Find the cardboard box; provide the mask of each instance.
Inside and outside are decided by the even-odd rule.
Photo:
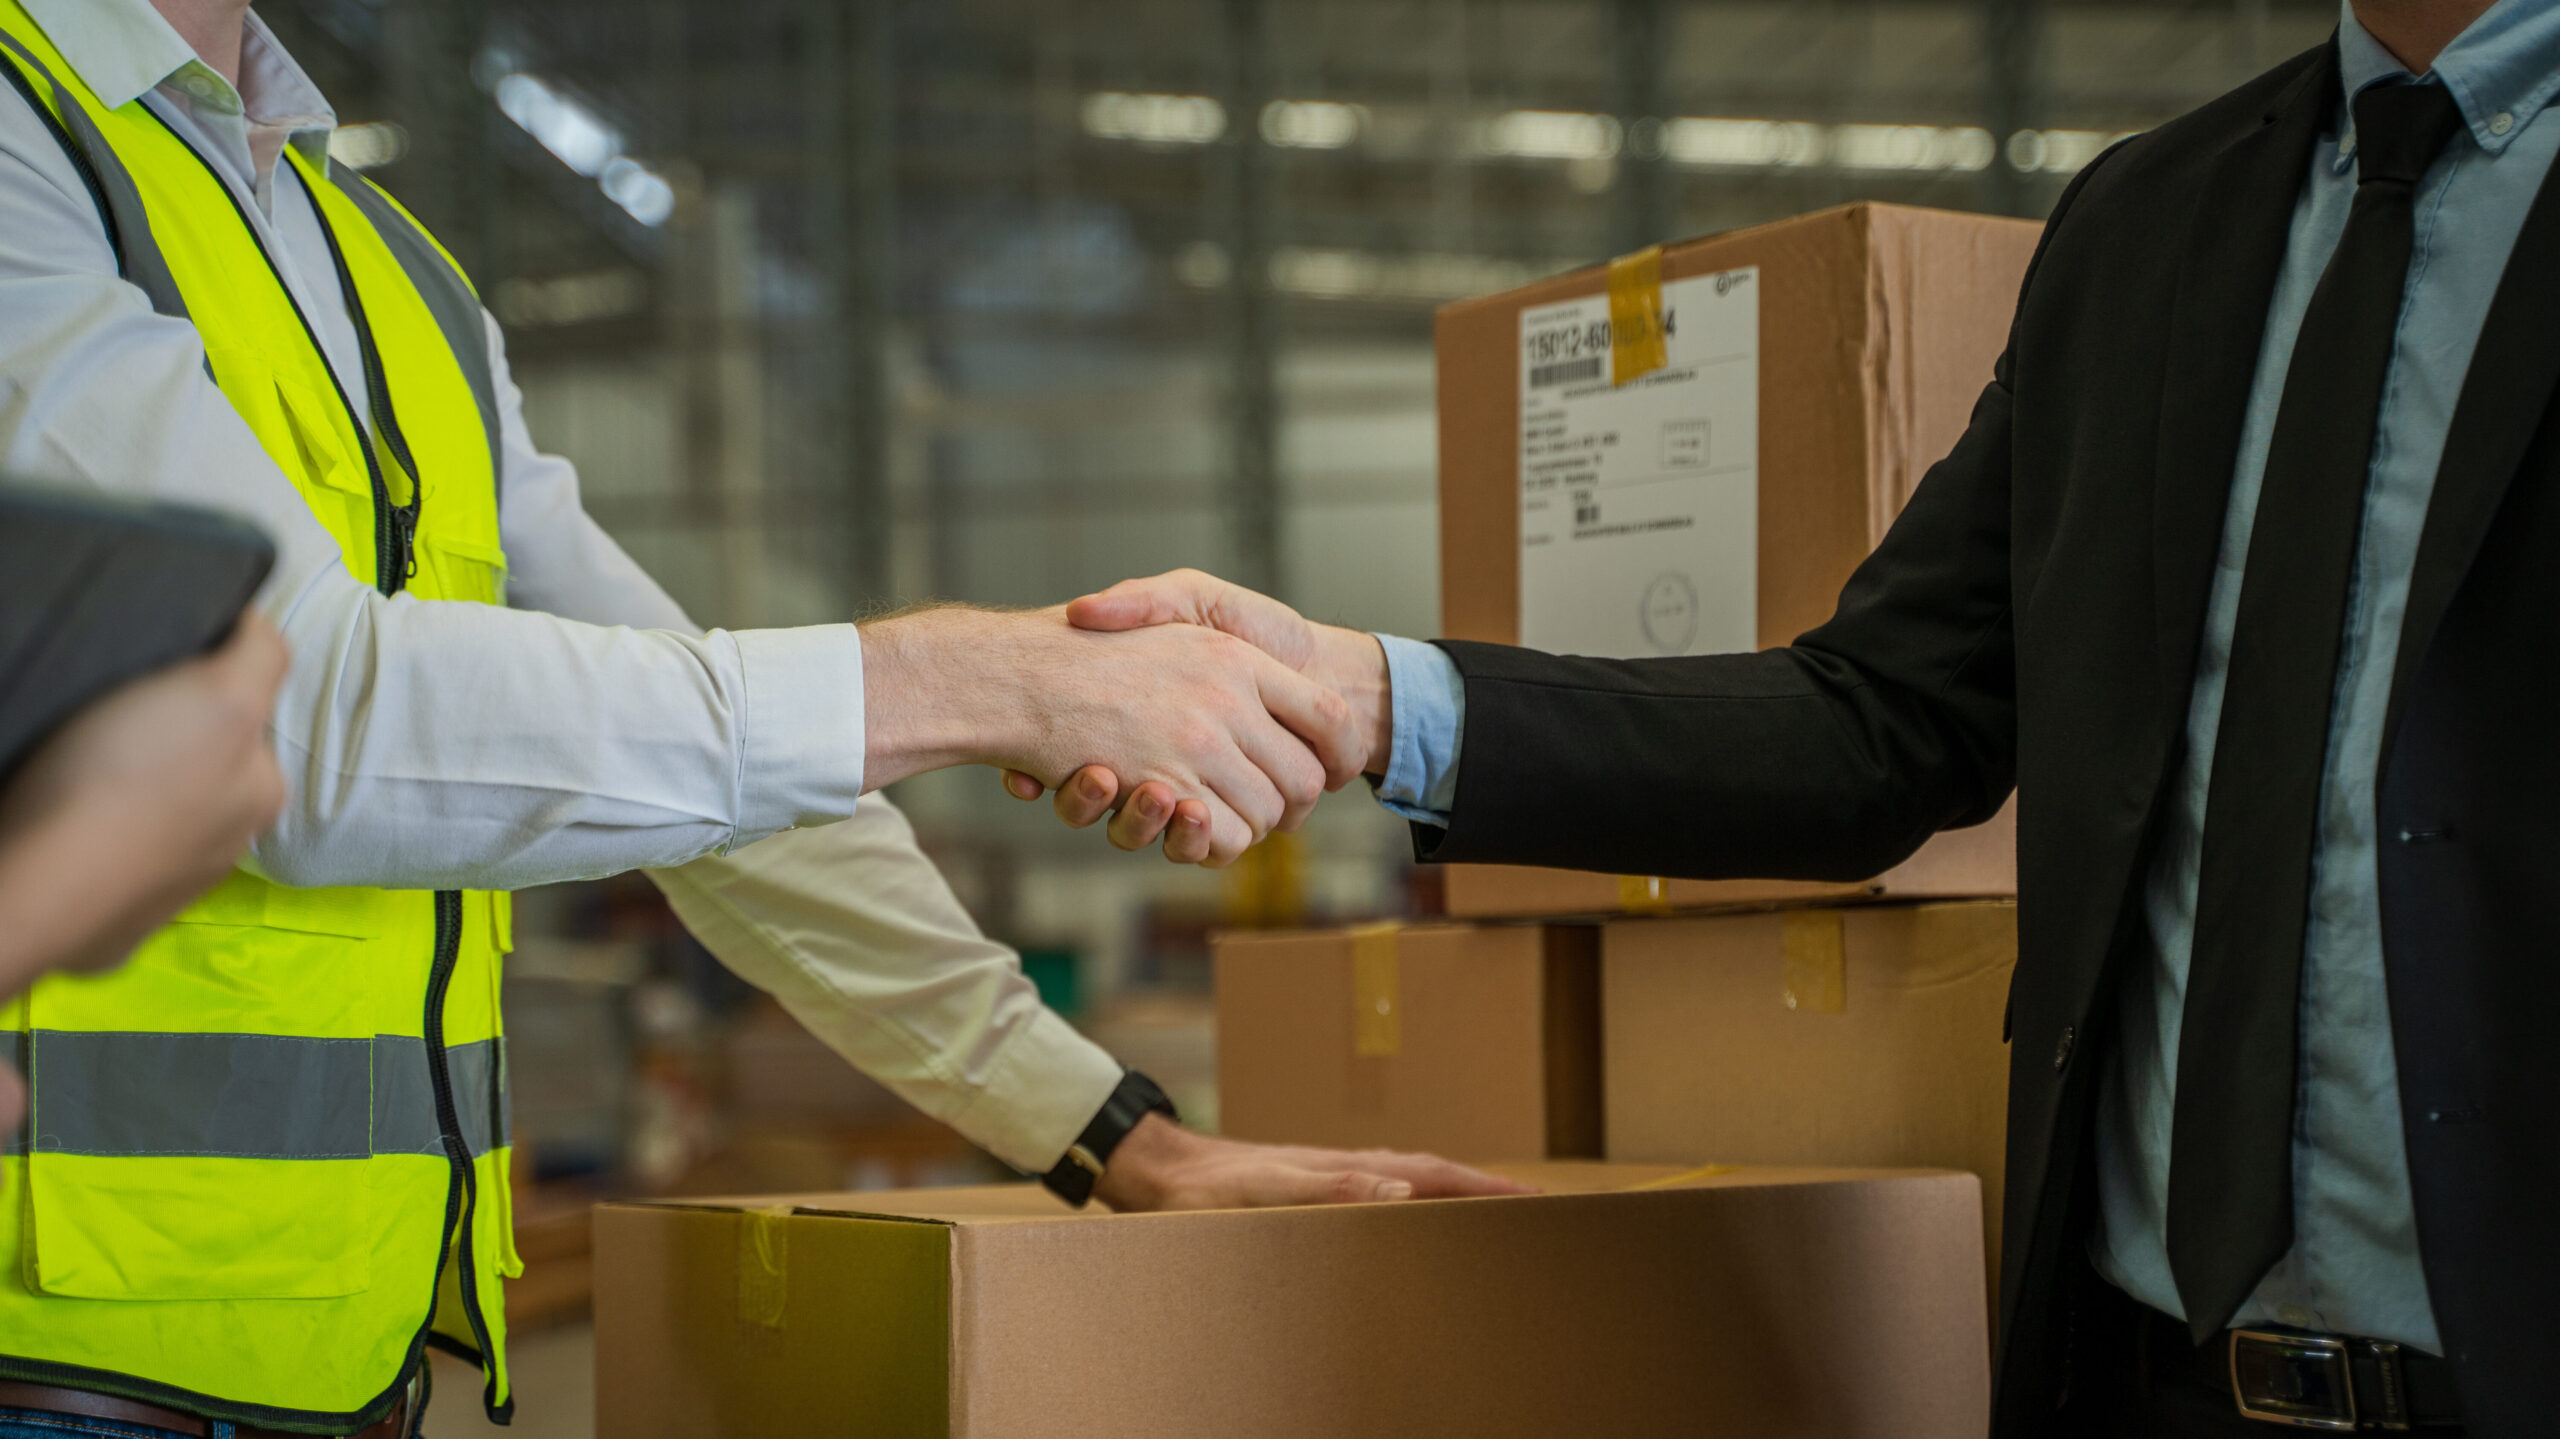
[[[2015,906],[1995,902],[1874,906],[1611,923],[1603,935],[1603,1035],[1608,1153],[1613,1160],[1691,1163],[1931,1166],[1974,1172],[1985,1185],[1985,1253],[1997,1264],[2009,1053],[2002,1039],[2003,1014],[2017,950]]]
[[[1612,316],[1609,295],[1643,267],[1595,267],[1442,309],[1437,317],[1442,623],[1450,637],[1616,656],[1744,651],[1786,644],[1831,616],[1840,587],[1889,526],[1928,467],[1953,447],[2001,349],[2040,227],[2027,221],[1864,203],[1664,247],[1651,297],[1670,320],[1662,367],[1615,384]],[[1540,879],[1516,870],[1449,877],[1450,913],[1477,917],[1798,902],[1884,893],[1914,897],[2014,894],[2014,827],[2005,819],[1979,833],[1941,838],[1891,876],[1851,885],[1655,882],[1615,876]]]
[[[1221,1130],[1229,1135],[1263,1141],[1430,1151],[1473,1161],[1601,1156],[1598,929],[1591,926],[1389,925],[1344,930],[1229,933],[1215,941]]]
[[[1688,1178],[1662,1168],[1556,1165],[1517,1170],[1550,1191],[1538,1197],[1140,1215],[1069,1212],[1033,1186],[610,1205],[597,1211],[597,1432],[627,1439],[828,1433],[972,1439],[1163,1439],[1731,1433],[1761,1439],[1977,1439],[1987,1425],[1988,1372],[1974,1179],[1945,1172],[1765,1171]]]

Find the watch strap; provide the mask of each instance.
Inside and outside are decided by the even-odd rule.
[[[1136,1070],[1126,1070],[1108,1098],[1056,1166],[1040,1178],[1043,1185],[1074,1208],[1086,1205],[1113,1152],[1148,1113],[1160,1113],[1178,1121],[1179,1113],[1169,1097],[1149,1077]]]

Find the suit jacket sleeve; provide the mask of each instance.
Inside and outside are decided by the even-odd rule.
[[[1785,648],[1754,654],[1643,660],[1580,659],[1474,642],[1442,641],[1464,679],[1466,719],[1455,800],[1446,829],[1416,824],[1417,855],[1426,860],[1519,863],[1700,878],[1864,879],[1901,861],[1938,830],[1986,821],[2014,787],[2016,757],[2010,555],[2012,352],[2002,357],[1957,446],[1929,472],[1879,548],[1852,575],[1832,620]],[[2049,237],[2103,156],[2074,179],[2047,226]]]

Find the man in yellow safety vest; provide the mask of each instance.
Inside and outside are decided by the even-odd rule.
[[[519,1271],[509,1224],[507,1074],[498,1002],[512,887],[648,867],[697,936],[858,1066],[1062,1193],[1125,1206],[1285,1202],[1487,1191],[1497,1182],[1433,1160],[1227,1145],[1180,1129],[1159,1094],[1042,1008],[1010,952],[982,938],[876,788],[935,766],[998,763],[1054,785],[1090,761],[1181,801],[1179,852],[1224,861],[1365,767],[1371,742],[1333,694],[1235,640],[1189,627],[1095,636],[1044,613],[934,609],[863,626],[702,633],[580,510],[574,471],[531,446],[498,333],[455,262],[385,193],[328,161],[329,107],[241,0],[0,0],[0,334],[0,466],[40,478],[216,504],[251,515],[278,537],[280,562],[260,601],[293,646],[271,734],[289,786],[284,814],[241,868],[107,976],[47,979],[0,1017],[28,1072],[34,1118],[0,1149],[0,1435],[59,1431],[64,1414],[183,1434],[405,1433],[428,1344],[480,1362],[492,1415],[510,1411],[500,1281]]]

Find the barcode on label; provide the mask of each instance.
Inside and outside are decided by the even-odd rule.
[[[1602,372],[1602,359],[1598,355],[1532,367],[1529,373],[1529,386],[1536,388],[1582,380],[1597,379]]]

